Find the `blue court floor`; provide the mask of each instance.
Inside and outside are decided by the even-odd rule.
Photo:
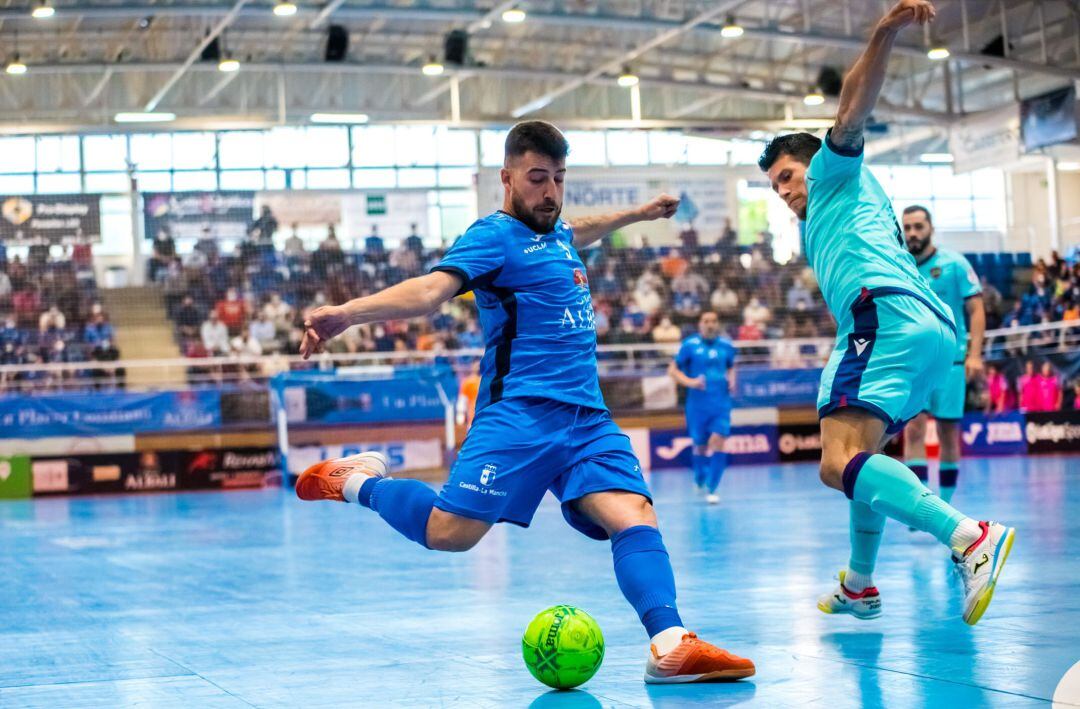
[[[756,661],[758,676],[736,684],[649,688],[641,680],[648,641],[613,579],[608,545],[574,534],[549,499],[529,530],[500,526],[476,549],[462,556],[431,553],[396,536],[366,509],[334,503],[302,503],[279,490],[52,499],[0,504],[0,707],[577,707],[790,706],[867,707],[1048,706],[1059,680],[1080,655],[1080,458],[1035,457],[973,460],[966,465],[955,504],[973,516],[994,518],[1018,526],[1018,539],[992,605],[980,625],[970,629],[960,619],[960,596],[943,546],[890,521],[876,578],[886,614],[874,622],[824,615],[815,609],[815,597],[833,586],[832,576],[847,560],[847,504],[842,495],[819,486],[814,465],[743,467],[728,472],[719,509],[695,499],[686,473],[659,473],[651,477],[663,531],[677,571],[682,617],[704,637]],[[533,680],[521,662],[519,638],[532,614],[554,603],[578,604],[597,618],[607,637],[607,657],[598,674],[578,692],[550,692]]]

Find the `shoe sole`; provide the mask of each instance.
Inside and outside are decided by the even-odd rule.
[[[712,682],[726,682],[735,681],[753,676],[756,672],[756,667],[747,669],[739,669],[723,670],[694,675],[677,675],[669,677],[662,677],[646,674],[643,681],[648,684],[670,684]]]
[[[859,614],[849,610],[845,610],[837,612],[826,606],[818,602],[817,607],[824,614],[835,615],[846,614],[861,620],[871,620],[879,617],[882,615],[882,611],[872,614]]]
[[[981,618],[992,599],[998,578],[1011,551],[1015,535],[1015,528],[1010,528],[999,542],[995,555],[995,567],[992,572],[990,581],[984,589],[970,612],[963,620],[969,625],[975,625]]]

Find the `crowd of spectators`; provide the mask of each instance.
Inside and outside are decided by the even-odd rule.
[[[1055,251],[1049,260],[1039,259],[1033,266],[1030,286],[1004,315],[1000,324],[1004,327],[1012,327],[1064,321],[1080,321],[1080,259],[1070,264]]]
[[[117,361],[120,356],[115,344],[115,332],[98,297],[90,243],[82,242],[66,246],[52,245],[39,239],[27,247],[25,258],[21,255],[8,256],[8,249],[0,242],[0,365],[19,365]],[[83,377],[86,373],[72,370],[62,373],[40,369],[0,375],[0,385],[3,389],[40,390],[58,387],[65,378]],[[106,371],[97,369],[86,378],[91,381],[104,379]]]
[[[992,363],[988,365],[982,388],[975,403],[987,413],[995,414],[1013,411],[1032,412],[1046,412],[1068,410],[1080,410],[1080,376],[1071,382],[1066,382],[1051,362],[1047,360],[1039,362],[1033,359],[1023,360],[1023,368],[1017,376],[1009,376],[1007,363]]]

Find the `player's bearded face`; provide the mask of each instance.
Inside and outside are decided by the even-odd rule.
[[[563,181],[565,173],[564,161],[558,161],[530,152],[517,159],[503,171],[503,178],[511,213],[537,233],[549,233],[553,228],[560,215],[563,201]]]
[[[917,256],[923,253],[929,245],[934,231],[921,212],[913,212],[903,216],[903,226],[907,247],[911,254]]]

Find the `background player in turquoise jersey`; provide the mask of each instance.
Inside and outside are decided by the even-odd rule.
[[[939,247],[933,243],[934,228],[931,213],[924,207],[915,204],[904,209],[902,220],[908,250],[915,257],[920,274],[928,281],[932,289],[950,309],[957,327],[957,350],[947,377],[940,387],[931,394],[925,411],[935,418],[940,443],[939,494],[946,502],[950,502],[956,487],[961,456],[960,421],[964,412],[967,382],[983,373],[982,351],[985,328],[985,311],[978,277],[963,254]],[[925,441],[927,416],[921,413],[906,426],[904,433],[904,455],[907,464],[925,485],[928,480]]]
[[[403,536],[432,550],[463,551],[473,548],[497,521],[527,526],[548,490],[559,499],[568,524],[598,541],[610,539],[617,585],[637,612],[651,640],[644,679],[655,684],[737,679],[755,674],[754,664],[700,640],[685,628],[677,609],[674,573],[656,521],[650,494],[629,441],[610,417],[599,389],[593,309],[586,272],[577,250],[626,225],[673,216],[679,200],[665,195],[625,212],[564,222],[560,218],[569,145],[558,128],[537,120],[516,125],[507,135],[502,180],[505,201],[501,210],[476,222],[452,246],[432,272],[343,305],[317,308],[307,318],[301,351],[305,358],[352,325],[424,315],[460,293],[474,292],[486,343],[475,418],[447,481],[439,494],[418,480],[388,478],[386,459],[374,452],[312,465],[297,481],[296,494],[304,500],[339,500],[369,507]]]
[[[726,437],[730,435],[732,402],[731,393],[735,388],[734,369],[736,350],[729,339],[721,335],[719,318],[715,312],[705,311],[699,318],[699,333],[684,340],[676,357],[669,367],[669,374],[681,385],[688,389],[685,406],[687,431],[693,442],[693,456],[692,461],[695,484],[706,493],[708,504],[719,504],[717,490],[728,462],[724,447]]]
[[[826,613],[851,613],[863,619],[881,614],[881,596],[871,580],[886,516],[931,534],[950,547],[965,584],[963,620],[976,624],[988,605],[1014,536],[1014,530],[993,522],[979,522],[962,514],[928,489],[908,467],[881,453],[886,442],[925,407],[930,395],[946,378],[956,351],[956,327],[950,312],[918,273],[914,258],[908,253],[889,198],[863,163],[864,129],[885,81],[889,55],[900,30],[913,23],[927,24],[936,14],[929,0],[900,0],[876,25],[867,46],[843,82],[836,119],[824,142],[807,133],[780,136],[769,143],[759,162],[776,192],[805,224],[801,248],[818,279],[822,294],[839,327],[836,344],[822,377],[818,401],[822,443],[821,480],[849,497],[851,554],[837,590],[820,598],[817,606]]]

